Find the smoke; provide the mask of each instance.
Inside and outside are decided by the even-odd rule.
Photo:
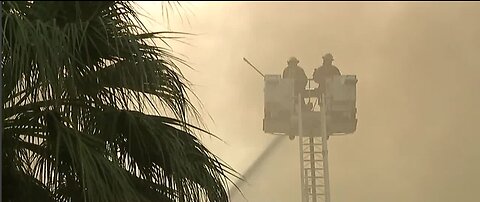
[[[189,17],[190,25],[172,22],[172,30],[191,32],[199,34],[188,38],[192,46],[176,45],[176,51],[186,55],[196,71],[186,70],[187,76],[196,85],[194,89],[214,121],[209,123],[210,129],[227,143],[204,140],[211,150],[240,172],[245,171],[275,137],[262,133],[263,103],[263,79],[241,59],[245,57],[267,74],[280,74],[290,56],[296,56],[309,77],[320,64],[322,55],[330,51],[336,59],[334,63],[343,74],[355,74],[358,79],[357,88],[358,128],[353,135],[330,138],[329,147],[330,178],[332,201],[339,202],[357,201],[362,202],[445,202],[456,201],[475,202],[479,200],[476,192],[480,184],[480,137],[478,133],[480,95],[477,90],[480,84],[480,23],[480,4],[476,2],[358,2],[206,2],[189,5],[194,15]],[[243,187],[245,196],[250,202],[265,201],[287,202],[300,200],[298,145],[296,141],[284,141],[278,147],[250,177],[248,185]],[[158,8],[144,8],[153,14]],[[239,196],[233,201],[247,201]]]

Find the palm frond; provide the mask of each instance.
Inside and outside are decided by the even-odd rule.
[[[201,144],[196,134],[201,133],[215,136],[199,126],[194,125],[192,121],[201,122],[199,114],[189,98],[190,90],[189,83],[176,63],[187,63],[170,52],[172,47],[165,48],[156,44],[155,40],[165,41],[172,34],[187,34],[179,32],[149,32],[138,18],[136,12],[129,2],[47,2],[35,1],[9,2],[2,1],[2,21],[5,31],[2,37],[3,95],[4,110],[3,175],[9,175],[3,186],[10,184],[12,189],[21,187],[48,201],[229,201],[227,191],[229,176],[236,176],[236,172]],[[17,201],[29,201],[19,196],[7,195],[3,199]]]

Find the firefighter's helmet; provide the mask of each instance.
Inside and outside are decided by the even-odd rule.
[[[333,55],[330,53],[328,53],[326,54],[322,57],[324,60],[330,61],[333,61],[334,59],[333,60]]]
[[[298,64],[299,62],[299,60],[295,57],[290,57],[287,62],[289,64],[293,63],[294,64]]]

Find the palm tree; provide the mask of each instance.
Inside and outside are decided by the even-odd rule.
[[[196,125],[200,119],[189,97],[189,84],[175,63],[183,61],[171,54],[169,50],[156,44],[155,40],[163,40],[166,32],[150,32],[141,24],[131,3],[125,2],[86,2],[2,1],[2,24],[4,31],[2,38],[3,120],[2,189],[4,201],[212,201],[228,201],[228,182],[236,173],[203,145],[196,136],[200,133],[212,134]]]

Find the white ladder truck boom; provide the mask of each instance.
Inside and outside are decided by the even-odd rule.
[[[328,161],[328,154],[327,141],[330,136],[335,136],[351,134],[355,132],[357,127],[356,108],[356,86],[357,80],[356,75],[345,75],[335,76],[326,81],[325,93],[319,94],[315,88],[311,88],[311,84],[314,79],[309,79],[305,95],[296,97],[294,95],[294,81],[291,79],[283,79],[281,75],[263,74],[245,58],[242,59],[258,72],[264,79],[264,109],[263,132],[279,136],[293,136],[298,137],[299,142],[301,188],[301,202],[330,202],[330,191]],[[308,100],[307,109],[303,109],[300,104],[295,105],[295,99],[300,103],[306,99]]]
[[[279,75],[265,75],[264,101],[265,101],[263,125],[264,132],[276,135],[292,136],[297,136],[299,140],[302,202],[317,202],[321,201],[330,202],[330,193],[328,163],[328,154],[327,141],[330,136],[343,135],[354,133],[357,125],[356,112],[356,87],[357,79],[355,75],[346,75],[336,76],[327,80],[325,94],[319,95],[315,89],[309,88],[306,89],[306,95],[303,99],[308,99],[308,104],[311,108],[306,110],[302,110],[300,105],[295,106],[294,99],[298,99],[300,104],[303,100],[300,94],[297,98],[294,97],[293,84],[293,80],[289,79],[284,79]],[[315,106],[314,103],[320,103]],[[309,79],[309,83],[313,80]]]

